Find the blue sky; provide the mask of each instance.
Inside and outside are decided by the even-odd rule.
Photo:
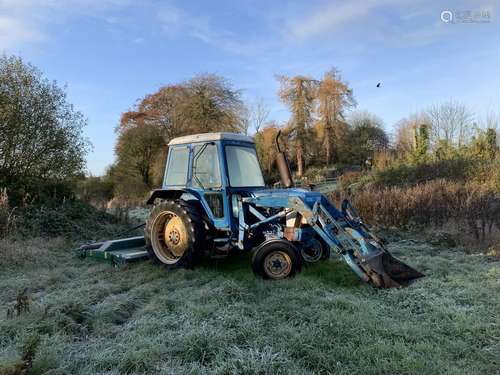
[[[40,68],[47,77],[67,86],[68,98],[90,121],[85,132],[95,149],[88,157],[88,170],[94,174],[101,174],[114,159],[115,128],[121,113],[132,107],[137,99],[165,84],[181,82],[199,73],[212,72],[228,78],[250,103],[261,96],[271,109],[270,119],[285,120],[290,114],[277,99],[276,74],[304,74],[320,78],[326,70],[336,66],[352,87],[360,109],[374,113],[383,119],[387,130],[391,131],[398,120],[431,104],[454,99],[467,105],[480,117],[489,112],[500,112],[500,21],[497,15],[498,1],[352,0],[348,1],[197,1],[43,0],[0,0],[0,51],[19,55]],[[450,10],[454,21],[446,23],[441,20],[441,12]],[[469,15],[470,10],[473,22],[465,22]],[[382,88],[375,88],[377,82],[382,82]]]

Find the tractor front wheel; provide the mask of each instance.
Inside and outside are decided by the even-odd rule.
[[[330,250],[328,246],[324,244],[317,238],[314,238],[306,244],[301,246],[300,251],[301,257],[304,263],[309,264],[316,263],[322,260],[328,260],[330,257]]]
[[[201,248],[204,236],[205,230],[201,216],[195,206],[191,205],[187,202],[180,200],[174,201],[163,201],[153,207],[146,223],[145,232],[145,238],[149,255],[154,263],[161,264],[168,268],[191,267],[194,265],[202,250]]]
[[[301,267],[301,259],[298,250],[289,242],[285,240],[270,240],[260,245],[254,252],[252,259],[252,267],[254,274],[255,274],[265,279],[274,279],[272,280],[282,279],[295,276],[296,273],[300,271]]]

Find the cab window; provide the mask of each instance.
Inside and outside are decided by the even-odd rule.
[[[165,184],[172,186],[186,185],[189,159],[189,147],[174,147],[176,148],[171,148],[170,152],[165,181]]]
[[[212,189],[221,187],[221,183],[220,166],[217,147],[215,144],[208,143],[194,147],[192,182],[193,186],[203,189]]]

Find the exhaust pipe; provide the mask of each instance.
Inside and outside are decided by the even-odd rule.
[[[281,150],[279,142],[279,138],[281,134],[281,130],[279,130],[275,139],[278,153],[276,159],[277,166],[280,175],[281,183],[285,188],[289,188],[294,186],[294,185],[289,165],[287,158],[285,153]]]

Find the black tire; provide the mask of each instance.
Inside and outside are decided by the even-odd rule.
[[[329,260],[331,256],[331,250],[327,243],[326,244],[324,240],[318,238],[318,240],[321,244],[323,250],[321,258],[321,260],[326,261],[324,260]]]
[[[207,240],[207,232],[201,213],[198,208],[194,205],[182,200],[167,200],[160,202],[153,207],[146,222],[145,229],[145,234],[146,248],[150,258],[155,264],[162,265],[169,269],[173,269],[182,267],[191,268],[195,265],[204,250],[203,247],[208,246]],[[168,234],[177,233],[183,242],[182,245],[182,254],[179,250],[176,255],[171,249],[168,244],[172,239],[165,241],[164,237],[166,227],[174,217],[178,226]]]
[[[311,254],[309,248],[304,247],[300,249],[301,258],[304,264],[312,264],[316,263],[320,261],[329,260],[331,252],[327,244],[325,244],[323,240],[319,238],[315,237],[312,241],[314,241],[314,245],[319,249],[319,253],[315,253]]]
[[[265,242],[256,249],[254,251],[252,259],[252,269],[255,275],[259,276],[265,279],[271,279],[273,280],[294,277],[301,269],[301,258],[298,251],[294,245],[288,241],[277,239]],[[285,265],[271,266],[272,262],[283,263]],[[272,270],[275,268],[276,272]]]

